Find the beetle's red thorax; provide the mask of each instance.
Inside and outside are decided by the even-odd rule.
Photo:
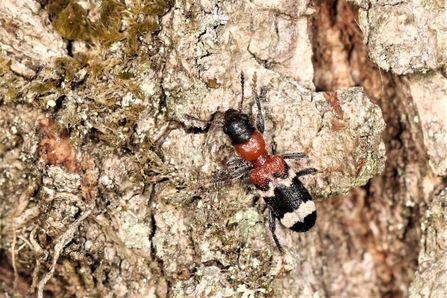
[[[263,158],[268,155],[265,149],[265,142],[263,137],[261,133],[257,130],[255,130],[248,140],[244,142],[239,144],[235,144],[234,147],[239,156],[246,160],[250,162],[255,166],[257,166],[253,163],[263,163]]]

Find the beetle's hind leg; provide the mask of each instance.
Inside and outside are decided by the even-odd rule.
[[[271,209],[269,207],[269,226],[272,234],[273,240],[274,238],[275,243],[279,250],[281,254],[284,254],[284,250],[277,237],[275,232],[276,230],[276,219]]]

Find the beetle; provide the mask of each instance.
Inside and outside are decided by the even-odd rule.
[[[256,82],[256,72],[253,78],[253,92],[258,111],[255,128],[251,123],[248,115],[242,112],[244,97],[244,74],[241,72],[242,97],[239,110],[229,108],[224,114],[223,131],[229,137],[236,152],[240,158],[229,163],[243,165],[227,177],[218,178],[211,182],[221,182],[236,179],[248,173],[251,181],[257,189],[269,208],[269,225],[274,241],[280,252],[284,255],[284,250],[276,235],[276,218],[286,227],[297,232],[306,232],[314,226],[317,216],[315,205],[309,192],[300,181],[298,177],[318,173],[316,168],[306,168],[295,173],[287,163],[285,159],[293,159],[297,160],[306,156],[302,153],[287,153],[279,155],[271,155],[267,152],[263,135],[265,127],[259,96],[255,90]],[[193,117],[187,116],[191,119],[200,120]]]

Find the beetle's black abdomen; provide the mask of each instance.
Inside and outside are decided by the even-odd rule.
[[[223,128],[224,133],[228,135],[231,140],[233,144],[238,144],[246,142],[251,136],[255,130],[255,129],[250,123],[249,119],[247,115],[239,112],[239,111],[232,109],[228,109],[225,113],[224,127]]]
[[[317,216],[315,205],[310,194],[295,174],[292,171],[289,175],[290,180],[278,180],[284,183],[278,183],[272,192],[273,196],[265,196],[264,200],[270,207],[274,216],[281,221],[284,226],[296,232],[305,232],[314,226]]]
[[[303,221],[297,221],[290,229],[297,232],[305,232],[309,230],[314,226],[317,219],[317,213],[314,209],[314,211],[306,216]]]

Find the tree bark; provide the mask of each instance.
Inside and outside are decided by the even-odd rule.
[[[3,291],[14,296],[189,297],[443,297],[447,291],[442,282],[444,269],[443,225],[445,158],[445,89],[444,7],[428,8],[417,3],[383,3],[332,1],[151,1],[50,1],[3,1],[0,5],[0,115],[2,140],[0,150],[1,278]],[[319,173],[301,178],[316,202],[318,217],[316,226],[306,233],[295,233],[277,223],[277,236],[287,252],[283,255],[277,250],[269,231],[267,206],[246,177],[213,186],[213,179],[230,174],[226,163],[236,157],[230,141],[222,130],[222,114],[229,108],[238,109],[244,95],[242,110],[255,120],[258,110],[253,99],[253,91],[259,92],[266,123],[265,137],[269,154],[304,152],[306,158],[289,162],[292,169],[317,168]],[[244,91],[240,82],[241,71],[246,75]]]

